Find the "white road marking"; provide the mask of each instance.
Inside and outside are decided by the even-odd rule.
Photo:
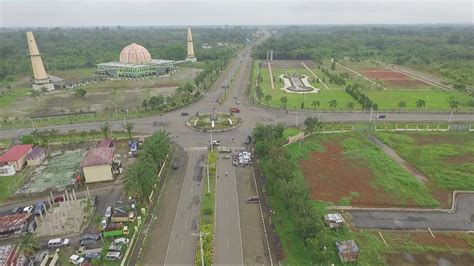
[[[188,227],[187,226],[188,220],[186,219],[184,228]]]
[[[181,245],[180,250],[182,250],[183,249],[184,239],[181,241]]]

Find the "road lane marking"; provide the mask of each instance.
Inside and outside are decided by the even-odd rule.
[[[183,249],[184,241],[184,239],[182,239],[180,249],[181,251]]]

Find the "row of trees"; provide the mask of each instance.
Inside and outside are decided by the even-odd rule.
[[[270,197],[270,203],[282,206],[276,213],[277,217],[273,219],[274,221],[285,220],[285,224],[294,224],[293,228],[294,232],[288,232],[296,236],[304,245],[306,253],[313,263],[318,263],[327,262],[327,258],[331,255],[325,252],[327,246],[333,245],[328,237],[329,233],[323,222],[323,217],[324,213],[314,207],[314,204],[310,198],[308,189],[302,178],[298,176],[299,172],[296,164],[291,155],[286,148],[282,147],[284,143],[283,134],[284,127],[280,124],[276,125],[264,125],[258,124],[253,131],[253,135],[255,140],[255,151],[261,161],[262,171],[266,178],[267,182],[267,190]],[[312,119],[306,123],[313,129],[321,123],[316,119]]]
[[[147,138],[139,155],[137,162],[125,170],[123,182],[125,190],[128,195],[136,197],[140,202],[147,202],[149,196],[156,182],[158,182],[158,174],[161,167],[163,165],[170,150],[170,146],[169,133],[163,130],[159,130],[151,136]]]
[[[373,102],[370,98],[359,89],[361,87],[357,84],[353,84],[355,85],[348,85],[345,90],[352,98],[361,104],[363,110],[368,110],[372,109],[374,110],[378,110],[378,106],[377,103]]]
[[[344,86],[346,83],[344,77],[336,73],[332,73],[324,67],[322,67],[321,70],[323,73],[329,77],[329,82],[340,86]],[[333,64],[335,64],[334,61]]]

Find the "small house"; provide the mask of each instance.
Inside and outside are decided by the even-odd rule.
[[[113,181],[112,164],[114,156],[115,148],[102,147],[98,147],[88,151],[85,157],[80,165],[85,179],[85,183],[89,183],[109,181]]]
[[[27,165],[32,166],[37,166],[41,164],[42,162],[46,157],[46,151],[44,148],[38,147],[34,147],[28,155],[27,158]]]
[[[356,261],[358,260],[359,250],[354,240],[344,240],[346,241],[336,242],[336,246],[338,250],[338,254],[340,259],[342,263]]]
[[[27,155],[31,152],[32,148],[32,144],[25,144],[21,145],[16,145],[14,146],[4,154],[0,157],[0,166],[9,165],[13,165],[15,171],[21,171],[26,163],[26,159]]]
[[[334,228],[338,228],[344,225],[345,221],[343,217],[340,213],[331,213],[333,214],[328,214],[324,215],[324,218],[326,223],[331,229]]]

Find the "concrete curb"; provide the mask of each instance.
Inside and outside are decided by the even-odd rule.
[[[227,132],[238,128],[244,123],[242,119],[240,117],[239,119],[240,123],[230,128],[224,129],[220,129],[212,131],[212,133],[218,133]],[[201,129],[195,128],[188,122],[190,121],[186,121],[185,123],[186,127],[187,127],[193,130],[199,132],[203,132],[208,133],[211,131],[207,129]]]
[[[397,212],[429,212],[450,213],[454,213],[457,208],[457,203],[456,199],[464,194],[474,194],[474,191],[453,191],[452,196],[452,201],[451,208],[447,209],[443,209],[437,208],[433,209],[421,208],[376,208],[364,207],[342,206],[330,206],[325,209],[332,210],[338,210],[351,212],[352,211],[374,211]]]

